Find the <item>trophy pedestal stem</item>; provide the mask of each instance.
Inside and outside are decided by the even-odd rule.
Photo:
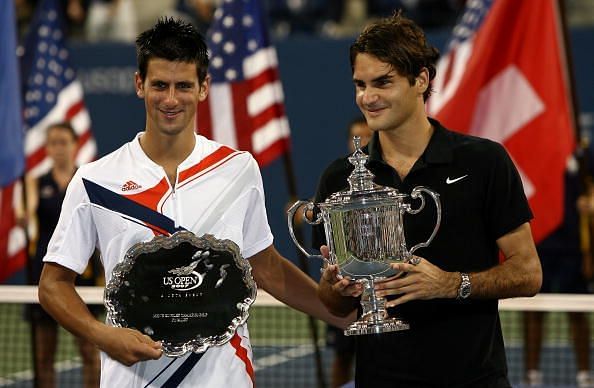
[[[384,297],[376,297],[373,278],[360,280],[364,285],[364,291],[361,300],[361,304],[363,313],[360,319],[348,326],[344,333],[347,336],[354,335],[377,334],[396,331],[409,330],[409,324],[404,320],[394,317],[388,317],[385,306],[386,300]]]

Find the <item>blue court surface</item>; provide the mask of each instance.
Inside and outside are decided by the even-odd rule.
[[[312,345],[301,345],[297,346],[262,346],[254,347],[254,367],[256,374],[256,384],[258,388],[265,388],[318,387],[315,364],[314,351]],[[541,387],[575,387],[575,366],[573,353],[571,348],[567,346],[549,346],[544,348],[541,356],[545,384]],[[58,373],[58,387],[82,387],[80,363],[76,361],[62,362],[57,365]],[[521,347],[508,347],[507,351],[510,381],[514,387],[523,388],[521,380],[523,372]],[[33,387],[32,371],[23,371],[0,379],[0,386],[9,388],[26,388]],[[333,356],[331,348],[321,347],[326,386],[329,386],[329,372]],[[552,360],[562,360],[561,364]],[[594,360],[594,353],[590,359]]]

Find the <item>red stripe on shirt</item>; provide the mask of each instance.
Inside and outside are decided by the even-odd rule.
[[[235,354],[244,362],[246,366],[246,370],[251,380],[253,385],[255,386],[254,370],[250,358],[249,360],[248,352],[241,344],[241,340],[240,336],[236,333],[230,340],[230,344],[235,348],[236,352]]]
[[[154,235],[156,236],[160,235],[169,236],[172,234],[167,231],[155,225],[149,223],[145,223],[146,226],[152,230]]]
[[[149,189],[139,193],[133,194],[124,195],[125,197],[153,210],[157,210],[157,206],[160,201],[165,195],[169,190],[170,187],[166,177],[164,177],[158,184]]]
[[[237,151],[227,146],[221,146],[215,151],[203,159],[195,165],[179,173],[178,180],[178,184],[179,184],[201,172],[213,166],[222,161],[230,155]]]
[[[228,157],[229,158],[224,159],[217,164],[213,167],[209,169],[203,171],[191,177],[185,181],[181,184],[176,187],[180,188],[200,177],[214,170],[215,168],[220,166],[232,159],[236,156],[241,154],[241,152],[236,152],[232,154]]]

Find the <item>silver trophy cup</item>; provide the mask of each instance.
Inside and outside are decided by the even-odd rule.
[[[409,324],[402,319],[388,316],[385,305],[387,299],[376,296],[374,287],[377,280],[398,275],[391,267],[390,263],[405,263],[410,261],[414,252],[418,249],[429,245],[437,233],[441,220],[441,205],[438,194],[427,188],[418,186],[413,189],[410,195],[404,194],[393,188],[378,185],[373,182],[374,175],[365,167],[368,157],[360,148],[360,138],[354,136],[355,151],[348,159],[355,167],[348,179],[350,188],[333,194],[320,204],[309,201],[297,201],[288,211],[288,226],[291,237],[299,249],[308,257],[321,258],[330,264],[337,264],[341,275],[363,284],[364,290],[361,298],[362,316],[345,330],[345,335],[357,335],[389,332],[409,329]],[[405,239],[403,225],[403,215],[408,214],[415,215],[425,207],[425,199],[422,193],[429,195],[436,204],[436,224],[427,241],[419,243],[408,249]],[[310,225],[319,225],[323,220],[326,239],[330,252],[328,260],[322,256],[309,254],[295,238],[293,223],[295,214],[299,208],[303,208],[303,217]],[[315,208],[319,209],[314,220],[310,221],[306,214],[313,214]],[[415,210],[410,202],[421,202]]]

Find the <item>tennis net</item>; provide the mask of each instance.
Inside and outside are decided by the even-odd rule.
[[[544,329],[539,364],[543,379],[543,387],[575,387],[577,369],[570,326],[570,313],[582,313],[589,331],[585,346],[590,356],[590,369],[594,370],[593,344],[594,340],[594,295],[540,294],[533,298],[519,298],[500,301],[500,312],[508,360],[509,376],[514,387],[524,387],[524,354],[526,350],[525,334],[534,330],[524,328],[524,319],[527,312],[544,312]],[[324,339],[325,324],[317,322],[315,328],[318,334],[324,376],[321,382],[316,372],[315,348],[312,343],[309,321],[306,315],[292,310],[262,291],[250,312],[249,324],[254,356],[254,368],[258,388],[277,387],[317,387],[328,386],[331,365],[333,360],[333,350],[326,346]],[[25,306],[37,305],[36,286],[0,286],[0,387],[33,387],[33,367],[31,330]],[[55,363],[57,387],[83,387],[82,364],[77,344],[73,336],[59,328]],[[98,287],[78,287],[79,293],[88,305],[103,306],[103,289]]]

